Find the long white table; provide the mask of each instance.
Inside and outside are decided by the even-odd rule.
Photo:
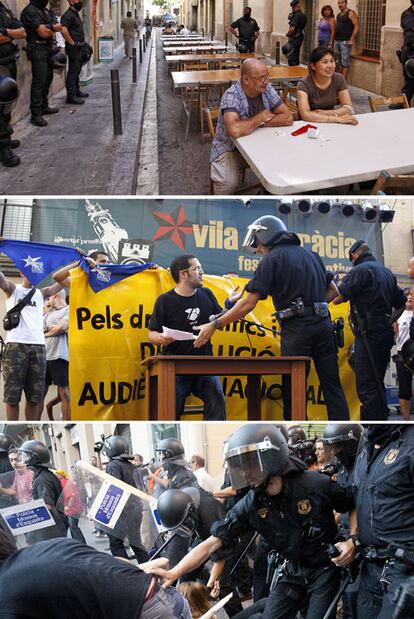
[[[319,123],[311,123],[319,128],[321,137],[330,139],[311,139],[305,134],[294,137],[290,133],[307,123],[301,121],[295,122],[292,127],[268,128],[259,128],[251,134],[234,140],[235,145],[267,191],[273,194],[296,194],[376,179],[383,169],[392,174],[406,174],[414,171],[414,108],[357,115],[359,126]]]

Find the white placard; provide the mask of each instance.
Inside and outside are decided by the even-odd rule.
[[[88,516],[97,522],[104,525],[113,530],[130,496],[130,493],[117,486],[115,483],[105,481],[102,485],[89,511]]]
[[[1,509],[0,512],[4,519],[11,533],[15,536],[27,533],[56,525],[52,515],[46,505],[43,499],[38,499],[27,503]]]

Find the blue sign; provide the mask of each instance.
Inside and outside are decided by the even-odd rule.
[[[100,504],[95,514],[94,519],[103,524],[103,525],[110,526],[113,520],[116,511],[125,493],[122,489],[114,485],[110,484],[106,489],[105,493],[102,499],[100,499]]]
[[[18,505],[0,510],[0,512],[13,535],[15,536],[55,525],[55,522],[44,501],[41,499],[21,505]]]

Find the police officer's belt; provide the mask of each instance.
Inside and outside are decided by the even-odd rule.
[[[302,298],[298,298],[293,301],[290,304],[287,308],[280,310],[275,313],[277,320],[281,323],[287,320],[300,316],[309,316],[316,315],[322,318],[328,317],[329,313],[329,308],[327,302],[316,302],[309,306],[305,306]]]
[[[386,547],[382,547],[368,546],[361,549],[362,554],[365,559],[372,560],[390,559],[392,558],[400,560],[406,565],[414,570],[414,550],[403,548],[391,544]]]
[[[30,44],[48,45],[53,45],[53,42],[48,40],[35,40],[30,42]]]

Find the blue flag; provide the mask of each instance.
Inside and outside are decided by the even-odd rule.
[[[79,252],[73,248],[65,247],[27,241],[9,240],[2,240],[0,243],[0,251],[9,257],[20,271],[24,274],[32,285],[36,286],[48,275],[55,270],[80,258]]]
[[[114,264],[104,264],[91,268],[84,257],[80,262],[80,267],[87,273],[90,286],[94,292],[98,292],[113,284],[117,283],[128,277],[154,266],[156,264],[151,262],[143,264],[122,265]]]

